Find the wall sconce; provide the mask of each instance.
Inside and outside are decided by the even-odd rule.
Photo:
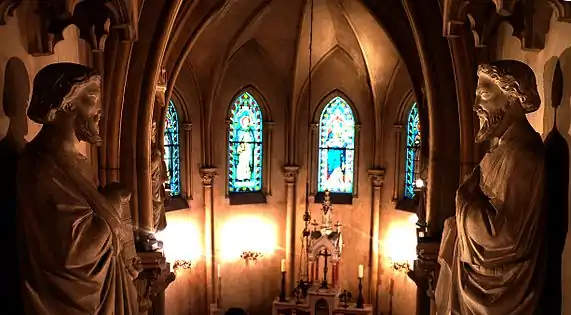
[[[412,270],[411,265],[408,261],[392,261],[391,264],[391,266],[394,271],[407,273]]]
[[[176,270],[182,270],[191,269],[192,265],[192,262],[189,260],[175,260],[173,265],[173,269]]]
[[[240,258],[244,259],[246,261],[252,261],[257,262],[261,257],[262,259],[263,255],[261,252],[253,251],[243,251],[241,255],[240,254]]]

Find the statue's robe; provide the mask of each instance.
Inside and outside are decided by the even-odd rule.
[[[23,282],[22,297],[25,303],[25,313],[32,315],[77,315],[81,314],[100,315],[126,315],[137,314],[137,293],[132,279],[129,275],[121,256],[120,241],[117,236],[117,225],[109,215],[115,211],[97,189],[91,167],[83,155],[76,153],[50,152],[32,141],[24,150],[19,163],[18,174],[18,201],[19,257]]]
[[[165,229],[167,224],[166,220],[165,205],[166,192],[163,183],[167,180],[166,171],[166,166],[161,151],[157,148],[153,148],[151,159],[151,172],[152,184],[153,206],[153,227],[155,232],[161,231]]]
[[[543,197],[544,193],[544,171],[545,149],[541,138],[526,121],[514,122],[501,138],[498,145],[490,150],[479,164],[480,172],[475,172],[470,176],[480,176],[478,185],[469,192],[464,185],[474,179],[467,179],[458,190],[456,198],[456,216],[446,221],[439,258],[441,269],[436,291],[436,302],[439,315],[509,315],[542,314],[536,307],[542,288],[542,273],[544,266],[544,238],[545,210]]]

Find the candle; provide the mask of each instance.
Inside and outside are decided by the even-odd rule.
[[[363,278],[364,272],[364,267],[363,265],[359,265],[358,268],[358,278]]]
[[[221,278],[221,266],[219,263],[217,266],[217,277],[220,278]]]
[[[286,272],[286,261],[285,259],[281,259],[281,272]]]

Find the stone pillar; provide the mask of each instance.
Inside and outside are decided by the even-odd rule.
[[[214,282],[216,278],[216,258],[214,254],[215,247],[214,218],[214,210],[213,187],[214,180],[217,175],[217,170],[214,168],[201,168],[200,172],[203,188],[204,212],[204,239],[206,274],[207,298],[207,305],[213,304],[216,300],[216,285]]]
[[[378,309],[378,291],[379,285],[378,280],[380,276],[379,273],[379,236],[380,222],[381,200],[381,189],[384,181],[385,169],[370,169],[368,172],[372,190],[371,211],[370,249],[370,268],[368,268],[368,274],[369,286],[368,299],[373,305],[373,309]]]
[[[192,159],[191,161],[192,153],[192,136],[191,138],[192,131],[192,123],[186,122],[182,124],[184,135],[183,139],[184,143],[184,154],[179,155],[182,157],[185,178],[183,182],[183,186],[184,192],[181,192],[186,200],[192,200]]]
[[[291,292],[295,286],[295,262],[296,258],[295,247],[295,242],[297,237],[296,230],[296,214],[295,197],[296,181],[299,169],[299,166],[293,165],[287,165],[283,167],[286,192],[285,196],[286,200],[286,255],[289,265],[288,279],[286,279],[286,292]]]
[[[439,266],[437,259],[440,245],[438,241],[436,241],[420,238],[417,247],[417,259],[414,268],[408,275],[415,283],[417,286],[417,302],[416,315],[430,315],[435,314],[436,310],[434,302],[434,292],[436,285],[437,277],[439,270]]]

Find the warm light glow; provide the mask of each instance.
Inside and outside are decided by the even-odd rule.
[[[180,218],[174,217],[168,217],[168,223],[166,229],[157,233],[156,236],[157,239],[163,241],[163,251],[167,261],[173,266],[176,261],[189,261],[193,266],[202,257],[202,245],[200,233],[195,224]]]
[[[363,278],[364,276],[364,267],[363,265],[359,265],[358,268],[358,278]]]
[[[414,264],[414,260],[416,259],[416,248],[417,244],[416,229],[416,223],[418,219],[416,214],[412,214],[405,220],[393,222],[389,225],[387,236],[384,243],[384,250],[385,254],[388,258],[391,265],[395,264],[402,265],[408,264],[412,268]]]
[[[286,261],[285,259],[281,259],[281,272],[286,272]]]
[[[221,237],[220,239],[221,245],[219,254],[223,261],[234,261],[239,259],[244,252],[256,252],[262,254],[264,258],[271,256],[275,250],[277,245],[277,232],[274,223],[263,218],[250,216],[235,217],[226,222],[222,227],[220,233]]]
[[[424,181],[421,179],[417,179],[415,182],[415,187],[418,188],[423,188],[424,186]]]

